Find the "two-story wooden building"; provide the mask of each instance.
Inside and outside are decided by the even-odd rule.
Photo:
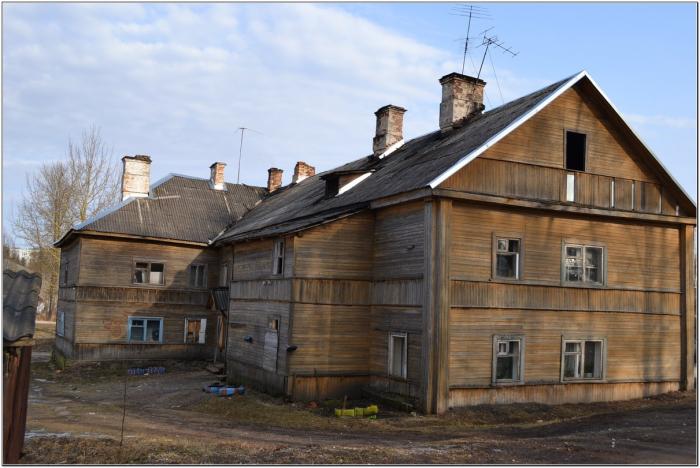
[[[172,174],[150,185],[150,158],[146,156],[123,157],[122,202],[67,232],[56,245],[62,249],[56,334],[56,346],[67,357],[78,360],[173,358],[212,358],[215,354],[215,345],[224,338],[224,319],[213,303],[212,289],[226,286],[230,275],[227,264],[220,261],[219,251],[211,247],[211,240],[232,224],[257,203],[266,193],[264,188],[224,183],[224,163],[212,164],[210,180]]]
[[[228,288],[227,367],[230,379],[302,400],[356,393],[365,386],[414,398],[426,412],[443,412],[451,407],[490,402],[570,402],[625,399],[693,387],[695,299],[693,253],[696,206],[633,131],[585,71],[484,113],[482,80],[454,73],[443,77],[438,130],[404,142],[402,108],[391,105],[378,109],[372,154],[318,175],[306,163],[298,163],[291,184],[282,185],[282,170],[270,168],[267,189],[246,188],[240,216],[230,216],[230,201],[201,215],[196,224],[214,213],[227,218],[181,252],[175,253],[173,240],[181,239],[179,226],[157,216],[171,191],[129,201],[131,218],[113,213],[124,225],[95,231],[110,215],[73,231],[62,240],[63,266],[76,277],[76,287],[61,289],[63,307],[93,301],[71,317],[86,317],[83,335],[73,330],[73,343],[88,343],[109,333],[117,349],[126,349],[131,330],[149,335],[151,317],[165,315],[154,310],[128,311],[119,303],[143,291],[129,279],[155,274],[157,279],[184,287],[193,264],[204,263],[209,280],[225,264]],[[138,250],[116,264],[118,250],[129,252],[133,245],[149,244],[149,256]],[[119,232],[119,248],[98,247],[97,242],[118,242],[103,232]],[[181,338],[189,308],[170,333]],[[158,267],[161,252],[173,252],[169,266]],[[147,222],[154,231],[128,231],[137,222]],[[114,328],[103,332],[105,319]],[[100,277],[111,264],[111,274]]]
[[[548,403],[622,399],[693,387],[694,317],[693,233],[697,208],[626,123],[587,73],[583,72],[502,106],[482,113],[483,81],[455,73],[443,77],[439,129],[404,143],[402,128],[404,109],[389,105],[378,110],[374,154],[277,190],[214,241],[231,247],[234,261],[231,296],[227,368],[233,379],[242,379],[297,398],[312,399],[352,392],[365,385],[415,398],[428,413],[478,403],[535,401]]]

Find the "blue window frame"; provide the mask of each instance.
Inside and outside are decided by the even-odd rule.
[[[163,317],[128,317],[128,342],[154,343],[162,343],[163,339]]]

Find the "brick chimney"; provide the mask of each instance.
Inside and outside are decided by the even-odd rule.
[[[123,164],[123,170],[121,187],[122,189],[122,201],[129,197],[146,197],[149,195],[150,177],[150,170],[151,158],[146,155],[136,155],[132,156],[125,156],[122,158]]]
[[[486,82],[477,78],[457,73],[451,73],[442,77],[439,81],[442,86],[442,100],[440,106],[440,115],[439,120],[440,130],[445,131],[451,129],[454,125],[467,118],[482,112],[484,108],[483,101],[483,93]]]
[[[298,183],[307,178],[315,175],[315,167],[311,166],[303,161],[298,161],[295,166],[293,176],[292,183]]]
[[[269,194],[279,189],[282,184],[282,180],[283,170],[278,168],[272,168],[268,169],[268,178],[267,187]]]
[[[225,190],[224,171],[226,164],[222,162],[214,162],[210,167],[211,172],[210,175],[210,183],[213,189],[218,190]]]
[[[392,145],[403,140],[403,115],[407,109],[392,105],[387,105],[375,111],[376,119],[376,131],[373,140],[373,152],[376,157],[383,153]]]

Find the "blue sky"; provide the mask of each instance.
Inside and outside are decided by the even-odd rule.
[[[3,221],[6,227],[24,187],[25,176],[42,162],[64,158],[69,137],[78,138],[82,130],[95,123],[113,149],[115,160],[126,154],[148,154],[153,158],[152,181],[172,172],[207,177],[211,162],[227,161],[227,180],[234,182],[238,151],[238,127],[245,126],[260,131],[246,136],[241,182],[264,185],[268,166],[283,167],[287,184],[296,160],[305,160],[321,171],[369,153],[374,129],[374,110],[390,102],[407,108],[404,134],[408,139],[437,128],[440,93],[438,77],[460,69],[465,19],[450,14],[455,4],[348,3],[344,4],[3,4],[3,12]],[[586,68],[629,122],[694,200],[697,184],[697,47],[695,3],[491,3],[478,5],[487,8],[494,20],[474,23],[476,32],[491,26],[497,36],[520,52],[515,58],[499,53],[492,54],[498,80],[487,57],[483,74],[487,83],[487,108],[496,106]],[[466,73],[473,72],[469,59]]]

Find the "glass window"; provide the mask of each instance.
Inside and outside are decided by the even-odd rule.
[[[128,327],[129,329],[128,340],[138,342],[162,342],[161,332],[162,332],[162,318],[129,318]]]
[[[206,287],[205,265],[191,265],[190,267],[189,282],[190,286],[196,288],[201,288]]]
[[[519,279],[520,275],[519,267],[520,255],[520,249],[521,243],[519,239],[507,239],[499,238],[497,241],[496,257],[495,276],[501,278]]]
[[[564,342],[563,359],[563,379],[603,379],[603,340],[578,340],[574,341],[568,340]]]
[[[282,275],[284,270],[284,257],[285,243],[283,239],[275,240],[274,246],[273,261],[273,269],[272,273],[275,275]]]
[[[134,269],[133,282],[137,284],[151,284],[160,285],[164,284],[164,263],[135,262]]]
[[[226,263],[221,265],[219,281],[219,285],[220,287],[224,287],[228,286],[228,264]]]
[[[604,280],[604,247],[588,246],[565,245],[564,271],[564,278],[566,282],[573,282],[593,284],[603,284]]]
[[[504,337],[495,337],[495,345],[494,382],[521,382],[521,358],[522,338]]]
[[[388,374],[395,377],[406,378],[407,366],[407,334],[403,333],[391,333],[389,337],[389,348],[388,353],[389,357],[388,368]]]

